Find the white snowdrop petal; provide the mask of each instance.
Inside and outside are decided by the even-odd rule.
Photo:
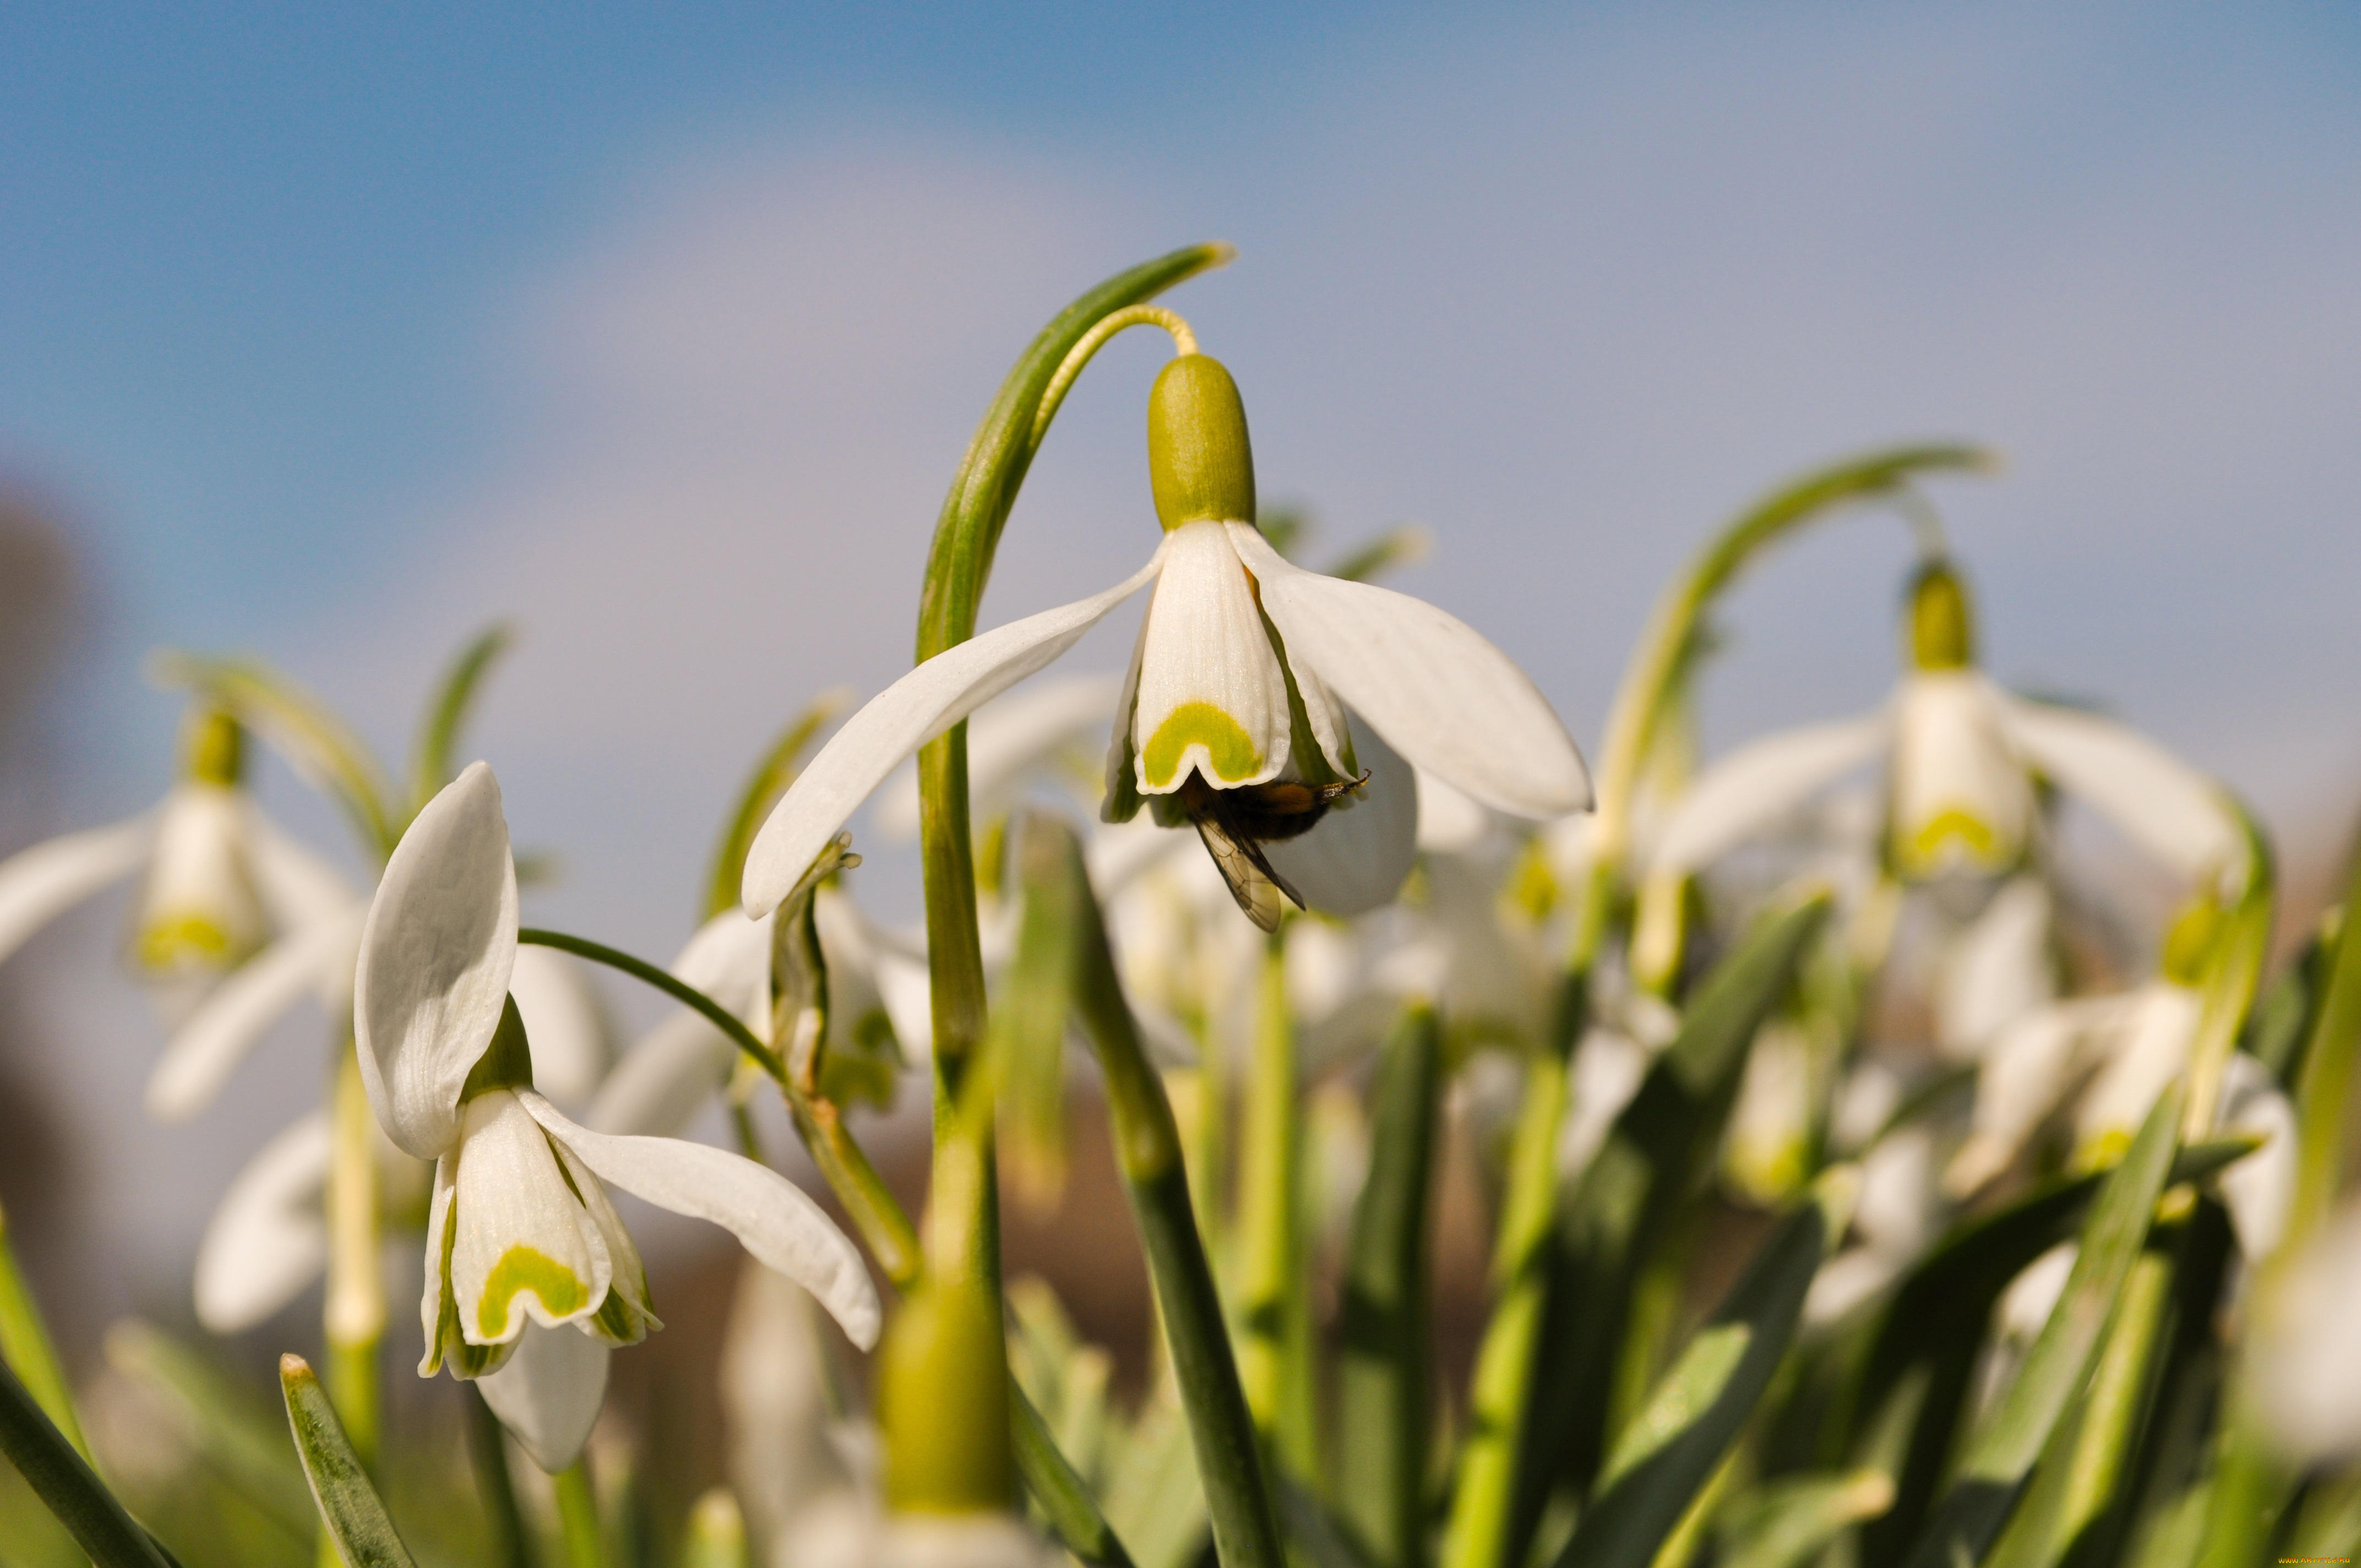
[[[369,909],[355,973],[354,1018],[364,1082],[380,1121],[398,1146],[419,1157],[434,1157],[456,1143],[459,1129],[458,1097],[467,1077],[489,1044],[505,1005],[517,945],[517,886],[499,786],[488,765],[474,763],[428,803],[397,845]]]
[[[1273,868],[1292,882],[1313,911],[1343,916],[1361,914],[1392,902],[1412,866],[1417,851],[1418,791],[1415,773],[1380,737],[1365,735],[1358,757],[1370,777],[1348,809],[1332,809],[1309,831],[1293,839],[1267,842],[1262,847]]]
[[[1652,871],[1695,872],[1779,822],[1820,789],[1876,756],[1888,742],[1892,728],[1889,717],[1882,711],[1853,718],[1781,731],[1737,748],[1707,770],[1677,801],[1656,839],[1649,865]]]
[[[2059,1003],[2021,1016],[1994,1036],[1978,1071],[1969,1138],[1947,1168],[1943,1185],[1954,1197],[1972,1193],[2005,1168],[2035,1128],[2059,1102],[2071,1080],[2077,1043],[2088,1029],[2103,1025],[2107,1015],[2089,1007]]]
[[[1053,764],[1061,752],[1102,732],[1112,719],[1124,683],[1120,676],[1102,674],[1046,680],[1023,691],[1011,693],[979,708],[969,719],[969,788],[972,817],[981,823],[1010,810],[1028,777]],[[916,837],[919,825],[919,798],[915,768],[904,766],[882,792],[870,817],[878,833],[904,842]]]
[[[1431,773],[1420,772],[1417,777],[1417,801],[1416,843],[1419,850],[1430,852],[1461,853],[1474,849],[1489,833],[1494,820],[1488,811],[1461,790]]]
[[[2284,1234],[2298,1178],[2298,1126],[2292,1105],[2267,1068],[2243,1050],[2230,1056],[2219,1120],[2223,1132],[2259,1136],[2263,1146],[2221,1173],[2216,1181],[2244,1255],[2252,1263],[2260,1263],[2274,1252]]]
[[[1933,993],[1937,1044],[1944,1056],[1956,1062],[1974,1059],[1989,1041],[2012,1020],[2054,1000],[2056,986],[2048,948],[2052,901],[2041,877],[2023,873],[2009,880],[1956,940],[1939,968]]]
[[[319,1207],[329,1172],[332,1134],[326,1113],[313,1111],[274,1136],[236,1177],[215,1210],[199,1246],[193,1278],[194,1307],[200,1322],[214,1334],[235,1334],[258,1324],[281,1309],[323,1271],[326,1258],[328,1235]]]
[[[609,1048],[605,1018],[577,960],[555,949],[539,946],[519,946],[509,985],[527,1034],[535,1086],[561,1104],[578,1105],[587,1101],[598,1087],[607,1066]]]
[[[1892,792],[1893,833],[1902,869],[1911,876],[1932,876],[1958,869],[1987,873],[2004,870],[2018,858],[2029,828],[2033,806],[2030,782],[2003,718],[2002,695],[1983,675],[1972,670],[1918,671],[1905,679],[1895,708]]]
[[[538,1095],[526,1091],[518,1097],[533,1117],[606,1181],[660,1207],[712,1222],[730,1231],[757,1260],[801,1284],[827,1308],[856,1344],[867,1349],[875,1343],[882,1310],[860,1253],[809,1196],[774,1170],[708,1146],[663,1138],[605,1135],[577,1125]]]
[[[774,909],[851,816],[903,760],[993,697],[1052,662],[1156,574],[1165,556],[1162,545],[1145,568],[1098,595],[993,629],[926,661],[862,707],[833,736],[773,809],[750,849],[741,888],[746,913],[758,917]]]
[[[2067,792],[2096,806],[2150,854],[2192,882],[2209,875],[2235,880],[2245,873],[2242,832],[2213,783],[2136,731],[2096,715],[2003,696],[2004,718],[2026,756]]]
[[[2285,1456],[2303,1467],[2361,1454],[2361,1316],[2353,1307],[2361,1295],[2361,1208],[2348,1207],[2305,1244],[2269,1292],[2257,1302],[2249,1355],[2257,1403],[2266,1428]]]
[[[0,959],[4,959],[31,936],[67,909],[108,885],[129,877],[148,852],[157,827],[152,812],[115,825],[64,835],[27,848],[0,862]]]
[[[701,1015],[685,1007],[661,1022],[626,1053],[599,1086],[582,1118],[590,1127],[608,1134],[677,1136],[727,1080],[738,1047]]]
[[[511,1343],[528,1319],[554,1327],[588,1317],[600,1306],[611,1279],[610,1262],[602,1234],[567,1183],[547,1137],[514,1091],[497,1091],[475,1096],[466,1106],[466,1136],[458,1153],[450,1280],[462,1334],[470,1344]]]
[[[602,1342],[572,1327],[548,1329],[532,1323],[525,1328],[511,1358],[499,1369],[477,1380],[477,1386],[492,1410],[538,1467],[552,1475],[569,1467],[580,1457],[603,1404],[611,1352]]]
[[[226,970],[244,959],[267,941],[271,927],[249,863],[255,813],[243,789],[186,780],[173,787],[159,809],[155,837],[133,916],[133,960],[159,975]]]
[[[1260,582],[1262,606],[1286,642],[1290,662],[1315,669],[1321,680],[1409,760],[1452,783],[1483,804],[1515,816],[1545,820],[1588,807],[1592,796],[1587,770],[1565,728],[1529,677],[1492,644],[1458,620],[1418,599],[1373,586],[1324,577],[1287,564],[1250,524],[1226,524],[1237,554]]]
[[[349,879],[316,852],[280,830],[257,809],[249,814],[248,850],[256,884],[276,927],[282,930],[331,919],[346,908],[365,902]]]
[[[2132,992],[2122,1021],[2110,1034],[2110,1057],[2081,1096],[2075,1113],[2077,1153],[2089,1157],[2111,1139],[2127,1145],[2165,1088],[2186,1069],[2202,1004],[2197,992],[2159,981]]]
[[[202,1000],[174,1032],[150,1074],[144,1095],[148,1116],[166,1124],[184,1121],[211,1104],[226,1080],[270,1027],[302,999],[341,982],[336,977],[351,973],[368,906],[354,901],[332,916],[285,936],[233,972]]]
[[[1222,523],[1205,521],[1187,524],[1167,535],[1164,565],[1146,614],[1133,723],[1136,778],[1142,794],[1171,793],[1195,770],[1215,787],[1231,787],[1274,779],[1288,765],[1291,726],[1284,674],[1257,609],[1253,587]]]

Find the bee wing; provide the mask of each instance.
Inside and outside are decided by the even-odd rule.
[[[1280,894],[1302,907],[1302,900],[1290,884],[1275,871],[1254,839],[1235,833],[1230,826],[1208,812],[1191,817],[1201,839],[1242,912],[1265,932],[1276,932],[1281,913]]]

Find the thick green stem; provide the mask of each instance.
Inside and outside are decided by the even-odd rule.
[[[49,1420],[68,1441],[85,1463],[91,1462],[91,1451],[78,1421],[70,1383],[15,1254],[5,1211],[0,1211],[0,1359],[16,1376]]]
[[[606,1568],[607,1554],[587,1455],[552,1477],[554,1488],[569,1568]]]
[[[350,1043],[341,1052],[332,1095],[332,1153],[325,1203],[329,1237],[329,1256],[324,1315],[329,1393],[353,1447],[365,1467],[375,1467],[380,1431],[379,1354],[388,1317],[379,1243],[376,1125]]]
[[[1287,1003],[1282,938],[1275,935],[1268,940],[1259,979],[1255,1047],[1240,1174],[1240,1204],[1236,1285],[1238,1362],[1242,1385],[1258,1432],[1296,1475],[1308,1478],[1319,1474],[1310,1442],[1311,1410],[1290,1409],[1308,1389],[1290,1361],[1295,1339],[1288,1321],[1291,1310],[1303,1304],[1301,1229],[1301,1117],[1297,1099],[1295,1032]]]
[[[972,1291],[973,1300],[955,1316],[998,1319],[1000,1309],[998,1208],[989,1107],[973,1115],[961,1091],[972,1058],[986,1038],[986,1009],[968,795],[965,725],[961,723],[920,751],[918,767],[936,1080],[936,1153],[930,1183],[927,1239],[937,1292]],[[1066,356],[1102,320],[1228,258],[1226,247],[1192,247],[1128,270],[1084,294],[1051,322],[1019,357],[979,427],[947,497],[930,552],[920,606],[915,656],[919,663],[971,638],[999,539],[1039,440],[1041,404]],[[973,1431],[978,1443],[1005,1442],[1005,1428]],[[889,1454],[900,1437],[888,1428]]]
[[[520,1511],[508,1463],[504,1430],[473,1382],[464,1384],[469,1455],[486,1522],[487,1557],[499,1568],[534,1568],[530,1536]]]

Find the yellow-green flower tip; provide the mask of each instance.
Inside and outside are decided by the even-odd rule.
[[[225,786],[235,786],[242,780],[244,755],[244,731],[228,712],[216,708],[192,712],[184,735],[184,765],[186,776],[192,781]]]
[[[2202,896],[2191,900],[2180,911],[2165,935],[2159,958],[2159,971],[2166,980],[2187,988],[2199,984],[2223,924],[2224,911],[2212,899]]]
[[[1964,584],[1949,562],[1937,558],[1922,567],[1911,585],[1909,637],[1912,663],[1919,670],[1961,669],[1975,662],[1972,610]]]
[[[1015,1497],[1015,1473],[1009,1442],[1008,1378],[998,1304],[978,1288],[928,1285],[909,1297],[889,1322],[877,1356],[876,1408],[884,1437],[886,1501],[896,1511],[939,1514],[1005,1510]]]
[[[1193,353],[1176,357],[1166,366],[1151,389],[1148,416],[1148,451],[1152,489],[1159,518],[1167,532],[1198,520],[1252,521],[1256,515],[1254,472],[1246,422],[1240,393],[1226,368],[1210,356]]]

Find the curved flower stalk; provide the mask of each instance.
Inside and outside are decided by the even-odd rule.
[[[236,719],[220,709],[193,710],[183,738],[181,777],[157,808],[118,824],[66,835],[27,849],[0,864],[0,959],[68,909],[115,883],[136,879],[137,889],[125,949],[126,960],[170,1023],[183,1022],[207,996],[277,939],[319,942],[323,927],[337,921],[357,898],[340,874],[269,824],[244,786],[245,735]]]
[[[824,1097],[840,1102],[862,1098],[884,1106],[892,1100],[895,1073],[912,1060],[923,1060],[929,1043],[928,987],[924,955],[873,923],[839,887],[821,884],[812,894],[811,916],[821,949],[829,991],[825,1056],[837,1073],[820,1086]],[[620,1059],[589,1102],[585,1123],[601,1132],[677,1135],[732,1076],[741,1057],[738,1045],[694,1009],[683,1007],[653,1027]],[[669,969],[672,975],[719,1002],[764,1045],[777,1047],[774,1025],[774,963],[780,911],[753,921],[733,907],[710,918],[691,938]]]
[[[1253,473],[1242,404],[1227,372],[1176,331],[1182,352],[1159,376],[1149,402],[1150,474],[1164,536],[1145,567],[1101,594],[997,628],[930,658],[853,716],[781,801],[755,840],[744,883],[749,915],[772,909],[855,807],[906,757],[1001,692],[1047,665],[1139,589],[1155,585],[1119,704],[1107,769],[1106,819],[1126,820],[1154,801],[1159,823],[1196,822],[1257,924],[1275,929],[1279,905],[1260,842],[1310,830],[1333,808],[1341,832],[1366,791],[1372,805],[1408,795],[1407,781],[1378,782],[1356,751],[1352,713],[1407,758],[1498,809],[1542,819],[1586,808],[1588,778],[1570,737],[1530,680],[1488,642],[1446,613],[1389,590],[1311,573],[1286,562],[1256,528]],[[1385,837],[1347,861],[1407,865],[1414,811],[1372,812]]]
[[[759,1259],[812,1290],[858,1344],[875,1342],[879,1303],[858,1253],[808,1197],[773,1170],[718,1149],[668,1139],[607,1135],[578,1126],[534,1090],[525,1025],[508,992],[517,948],[516,881],[496,780],[480,762],[427,803],[395,850],[370,910],[355,981],[355,1025],[363,1080],[380,1124],[399,1147],[437,1163],[428,1217],[423,1376],[446,1364],[461,1378],[479,1378],[509,1364],[529,1322],[587,1335],[603,1344],[631,1344],[655,1324],[636,1248],[605,1193],[604,1180],[663,1207],[723,1224]],[[572,1345],[535,1350],[518,1394],[564,1432],[563,1416],[579,1411],[589,1357]]]

